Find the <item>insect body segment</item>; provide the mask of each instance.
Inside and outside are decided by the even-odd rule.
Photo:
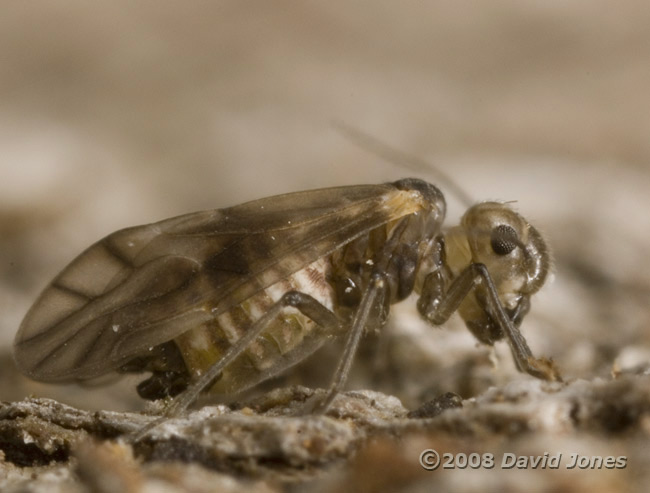
[[[185,363],[190,381],[195,380],[221,359],[226,351],[239,340],[255,321],[259,319],[289,291],[306,291],[319,303],[329,310],[333,308],[333,291],[326,279],[329,269],[329,261],[323,257],[285,279],[270,286],[243,302],[218,315],[211,321],[176,337],[173,342],[179,349]],[[226,368],[210,390],[217,393],[235,393],[246,389],[280,372],[287,367],[306,357],[326,341],[320,334],[314,334],[316,323],[295,309],[287,308],[281,315],[271,322],[262,335],[252,342],[233,363]]]
[[[419,294],[418,309],[432,324],[441,324],[457,309],[471,330],[485,344],[506,337],[520,369],[541,378],[560,378],[550,361],[533,357],[518,327],[529,306],[529,297],[542,286],[548,270],[548,253],[539,233],[505,204],[483,203],[468,210],[460,226],[441,234],[446,205],[439,189],[418,179],[404,179],[391,184],[343,187],[294,193],[259,200],[226,209],[196,213],[115,232],[83,252],[45,290],[27,314],[15,339],[15,355],[18,366],[33,379],[54,382],[88,380],[113,371],[150,371],[153,376],[138,387],[141,396],[152,399],[184,392],[176,401],[175,409],[184,408],[202,389],[228,394],[246,389],[304,359],[328,339],[342,334],[347,340],[324,409],[344,383],[363,331],[383,325],[391,305],[415,291]]]

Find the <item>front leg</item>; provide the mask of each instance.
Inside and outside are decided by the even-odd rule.
[[[492,345],[497,341],[503,339],[504,333],[499,326],[490,315],[485,311],[484,318],[477,320],[467,320],[465,321],[468,328],[477,339],[481,342],[488,345]],[[517,306],[513,309],[505,309],[506,314],[515,328],[518,329],[522,323],[523,319],[530,309],[530,302],[528,296],[522,296]],[[486,301],[482,299],[482,306],[485,306]]]
[[[433,272],[426,277],[422,290],[422,295],[417,305],[418,309],[424,318],[434,325],[439,325],[447,321],[458,308],[467,295],[480,283],[485,288],[486,299],[484,308],[494,321],[498,329],[497,335],[505,336],[510,346],[516,364],[519,370],[541,379],[562,381],[559,371],[551,359],[534,357],[525,339],[517,327],[523,315],[520,310],[515,310],[512,320],[506,312],[499,298],[498,293],[487,268],[484,264],[473,263],[463,270],[459,276],[453,281],[449,289],[445,291],[445,279],[439,270]],[[522,309],[527,309],[525,304]]]

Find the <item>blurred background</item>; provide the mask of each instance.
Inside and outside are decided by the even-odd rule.
[[[343,121],[444,170],[476,200],[515,200],[518,210],[546,234],[555,256],[555,279],[536,297],[523,329],[536,355],[554,356],[568,378],[607,377],[613,371],[643,371],[650,356],[650,268],[648,264],[650,188],[650,10],[643,0],[627,0],[613,5],[603,0],[551,1],[509,0],[452,2],[409,0],[399,2],[231,1],[208,2],[116,1],[100,4],[71,0],[4,3],[0,28],[0,400],[15,400],[31,393],[90,408],[120,409],[139,406],[132,381],[96,390],[35,384],[18,375],[11,358],[11,342],[25,312],[46,283],[88,245],[114,230],[201,209],[218,208],[277,193],[343,184],[376,183],[414,174],[365,151],[335,130],[331,121]],[[404,402],[417,403],[423,396],[449,390],[470,398],[490,384],[517,377],[504,344],[497,349],[498,367],[484,363],[490,356],[463,328],[430,329],[419,324],[411,302],[396,308],[383,349],[386,367],[419,383]],[[457,219],[463,207],[449,194],[449,224]],[[455,374],[464,360],[472,383],[459,384]],[[400,352],[423,366],[401,364]],[[392,391],[389,383],[374,390]],[[420,178],[436,180],[424,170]]]

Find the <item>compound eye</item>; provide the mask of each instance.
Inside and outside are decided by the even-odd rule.
[[[491,237],[491,247],[496,254],[501,256],[506,255],[513,251],[520,243],[517,233],[514,228],[508,225],[502,224],[497,226],[492,230]]]

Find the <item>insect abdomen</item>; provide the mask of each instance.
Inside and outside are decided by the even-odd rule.
[[[256,294],[244,302],[217,316],[214,320],[182,334],[174,339],[186,365],[191,380],[196,379],[220,358],[245,332],[255,322],[288,291],[297,290],[310,295],[331,310],[334,303],[334,292],[327,279],[331,267],[329,258],[322,258],[281,281]],[[244,390],[274,375],[307,356],[325,342],[325,338],[314,333],[315,323],[294,308],[286,308],[280,316],[238,357],[223,371],[222,375],[209,390],[213,393],[232,393]]]

